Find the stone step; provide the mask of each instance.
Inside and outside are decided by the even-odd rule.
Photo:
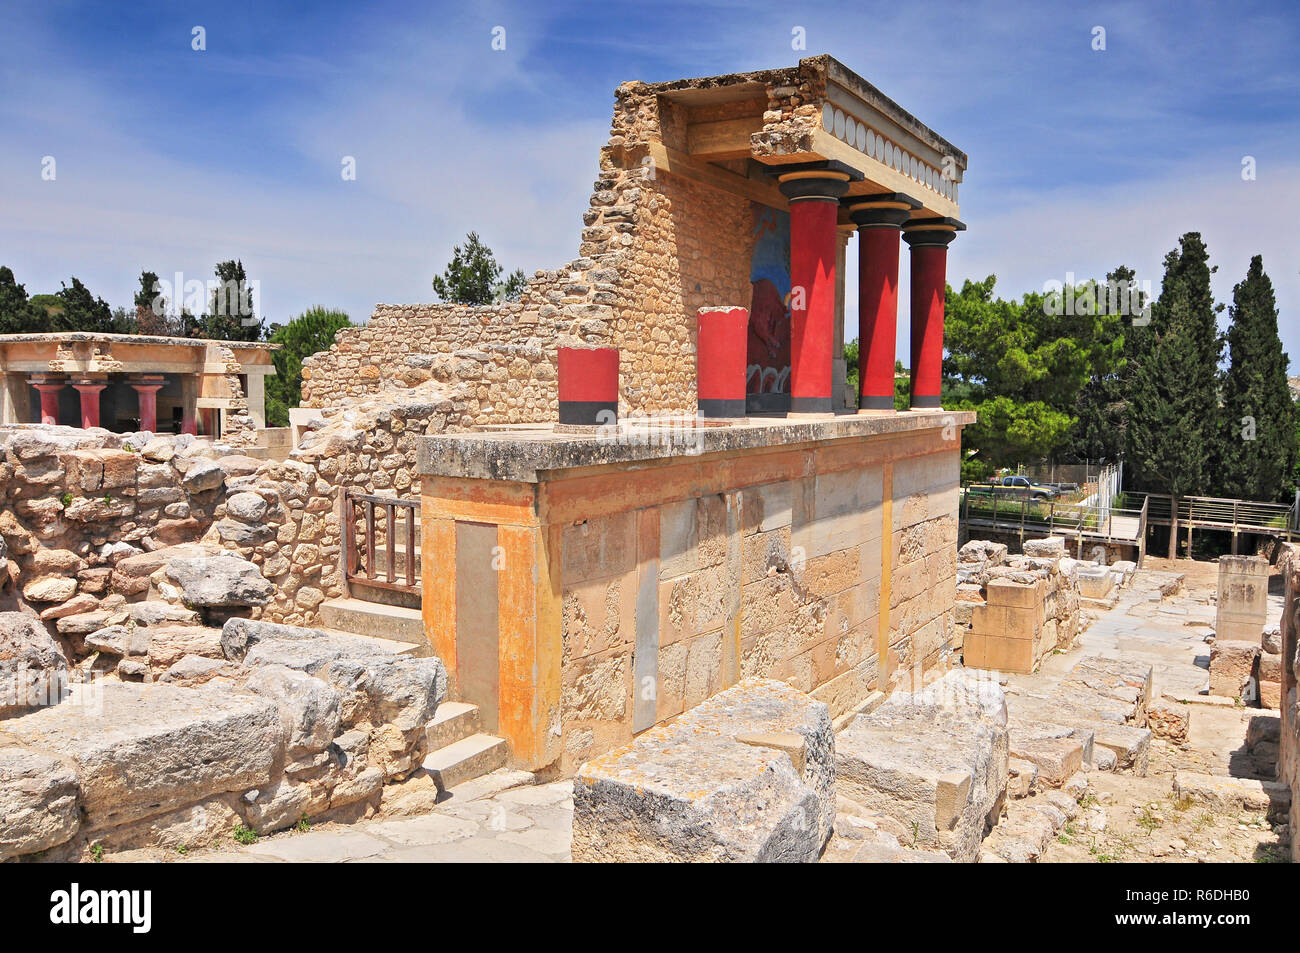
[[[424,760],[423,767],[432,777],[440,790],[444,790],[492,771],[505,764],[508,754],[508,745],[504,739],[490,735],[478,733],[432,752]]]
[[[419,609],[379,604],[351,598],[329,599],[321,603],[318,610],[322,626],[355,634],[397,642],[420,645],[428,645],[424,632],[422,615]]]
[[[478,706],[462,702],[445,701],[438,706],[434,717],[425,728],[429,751],[433,752],[478,733],[480,723]]]

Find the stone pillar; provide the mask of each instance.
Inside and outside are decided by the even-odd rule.
[[[716,418],[733,418],[746,416],[746,381],[747,341],[749,312],[746,308],[720,306],[700,308],[697,313],[697,412],[699,417]]]
[[[561,424],[591,426],[616,423],[618,407],[619,350],[612,348],[559,347],[557,353],[557,365],[558,417]]]
[[[81,413],[81,422],[80,426],[84,429],[100,426],[100,394],[107,384],[103,381],[89,379],[76,381],[73,385],[80,395]]]
[[[850,216],[859,231],[859,390],[858,409],[865,411],[893,411],[894,407],[900,231],[914,208],[920,208],[920,203],[901,193],[886,193],[855,202],[850,206]]]
[[[840,163],[828,162],[788,167],[778,174],[781,192],[790,200],[791,284],[791,413],[832,413],[832,369],[837,282],[838,226],[839,199],[848,191],[851,180],[862,176]]]
[[[200,386],[199,374],[188,374],[181,378],[182,400],[182,423],[181,432],[192,435],[197,435],[198,431],[197,414],[197,402]]]
[[[131,381],[131,385],[138,395],[139,415],[139,426],[141,431],[157,432],[157,392],[164,386],[163,377],[150,375],[137,380]]]
[[[911,220],[905,228],[903,237],[911,249],[911,409],[939,409],[942,365],[947,246],[964,225],[952,218],[928,218]]]
[[[65,381],[59,379],[44,377],[32,377],[31,384],[40,392],[41,414],[40,423],[54,425],[58,423],[59,409],[59,394],[66,385]]]

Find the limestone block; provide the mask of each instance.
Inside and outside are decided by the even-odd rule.
[[[1155,736],[1176,744],[1187,743],[1190,726],[1191,705],[1163,699],[1151,704],[1147,710],[1147,726],[1151,729]]]
[[[0,747],[0,838],[0,861],[48,849],[66,841],[77,831],[80,822],[77,807],[77,776],[70,767],[47,754],[15,747]]]
[[[28,602],[41,603],[61,603],[71,598],[76,592],[78,583],[75,577],[56,575],[45,575],[30,580],[24,584],[22,591],[23,596]]]
[[[160,684],[102,682],[82,703],[67,702],[0,722],[0,744],[16,744],[48,752],[73,764],[78,774],[85,825],[89,831],[112,827],[229,791],[239,791],[269,783],[273,766],[283,757],[284,733],[276,706],[267,700],[213,686],[189,688]]]
[[[270,601],[275,588],[263,576],[253,563],[233,555],[172,559],[164,566],[167,577],[180,588],[182,600],[189,606],[216,607],[261,606]]]
[[[892,816],[915,834],[917,844],[936,845],[957,861],[974,862],[988,824],[995,819],[1005,797],[1008,774],[1008,742],[1006,729],[987,718],[977,705],[908,704],[906,699],[897,699],[872,713],[856,717],[836,738],[837,785],[845,796],[873,810]]]
[[[1231,698],[1242,697],[1247,691],[1246,686],[1254,674],[1255,662],[1261,651],[1260,642],[1216,639],[1210,650],[1210,693]]]
[[[1022,545],[1022,551],[1025,556],[1052,558],[1060,559],[1066,556],[1066,540],[1062,537],[1051,536],[1038,540],[1025,540]]]
[[[581,861],[633,860],[798,862],[815,859],[829,836],[835,811],[833,739],[828,709],[784,684],[762,679],[746,679],[670,723],[647,730],[631,744],[590,761],[579,771],[574,784],[573,859]]]
[[[47,705],[59,700],[65,692],[68,666],[64,651],[35,617],[16,612],[0,612],[0,717],[6,717],[40,705]]]
[[[200,458],[193,461],[189,466],[181,482],[184,488],[191,493],[200,493],[216,489],[224,483],[226,478],[226,471],[212,459]]]
[[[338,691],[322,680],[281,666],[260,667],[249,679],[246,685],[250,691],[271,699],[277,704],[285,730],[289,759],[296,760],[308,754],[324,750],[330,745],[339,729],[341,699]]]
[[[1290,790],[1285,783],[1233,777],[1216,776],[1180,771],[1175,774],[1173,785],[1175,799],[1190,798],[1196,802],[1217,810],[1234,813],[1242,810],[1265,811],[1284,814],[1292,796]]]

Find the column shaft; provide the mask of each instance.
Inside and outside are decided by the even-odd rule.
[[[941,407],[940,400],[942,368],[947,246],[964,225],[954,219],[929,219],[909,222],[903,237],[911,248],[911,409],[934,409]]]
[[[106,386],[103,382],[85,381],[73,385],[80,395],[81,427],[85,429],[100,426],[100,394]]]

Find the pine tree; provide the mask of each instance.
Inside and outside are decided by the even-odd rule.
[[[1295,407],[1290,394],[1287,377],[1289,362],[1278,333],[1278,315],[1272,283],[1262,266],[1262,256],[1253,256],[1245,279],[1234,287],[1230,326],[1227,335],[1230,363],[1223,390],[1223,425],[1221,470],[1218,475],[1218,491],[1226,496],[1261,501],[1282,500],[1288,492],[1297,460]]]
[[[491,249],[482,242],[476,232],[470,231],[464,246],[458,245],[454,247],[452,260],[446,267],[443,274],[432,279],[432,288],[443,302],[473,305],[485,305],[496,302],[519,300],[528,283],[522,269],[517,269],[501,281],[497,281],[504,268],[496,261]]]
[[[352,326],[347,313],[316,305],[283,326],[273,325],[268,340],[283,345],[279,350],[271,352],[277,375],[266,380],[266,413],[269,426],[288,426],[288,409],[299,406],[301,399],[301,376],[303,359],[320,351],[326,350],[334,343],[336,334],[340,329]]]
[[[1206,494],[1212,483],[1212,461],[1217,455],[1219,435],[1218,365],[1222,351],[1222,339],[1217,328],[1207,252],[1199,233],[1191,232],[1181,237],[1180,248],[1167,253],[1160,295],[1153,306],[1150,324],[1131,329],[1135,339],[1128,405],[1127,460],[1136,487],[1172,495],[1176,506],[1181,496]],[[1171,529],[1170,556],[1175,554],[1176,526]]]
[[[253,295],[242,261],[230,260],[217,263],[215,273],[219,287],[213,291],[206,314],[199,319],[196,336],[213,340],[250,341],[261,341],[264,321],[256,316]]]

